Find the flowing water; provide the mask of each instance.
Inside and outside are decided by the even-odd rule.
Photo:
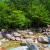
[[[28,50],[28,47],[26,46],[18,46],[20,47],[12,48],[7,49],[9,50]],[[47,45],[49,48],[50,46],[50,44],[44,44]],[[38,43],[37,39],[35,42],[36,43]]]
[[[7,50],[27,50],[28,47],[26,46],[20,46],[16,48],[10,48]]]

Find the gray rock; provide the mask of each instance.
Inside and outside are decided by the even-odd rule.
[[[14,40],[15,40],[15,37],[12,37],[9,39]]]
[[[6,36],[8,39],[15,40],[15,37],[11,36],[11,34],[6,34]]]
[[[44,35],[48,35],[48,32],[43,32]]]
[[[6,30],[5,29],[1,29],[1,32],[5,32]]]
[[[26,42],[33,42],[33,39],[29,38],[25,39],[28,41]]]
[[[38,28],[38,31],[36,31],[41,33],[42,32],[42,28]]]
[[[38,42],[45,43],[49,43],[49,41],[47,37],[40,36],[37,38]]]
[[[37,45],[33,42],[29,42],[27,46],[28,48],[28,50],[39,50]]]
[[[50,28],[50,25],[47,25],[48,28]]]
[[[28,32],[28,34],[32,35],[34,33],[32,32]]]
[[[20,34],[16,32],[15,32],[12,34],[16,37],[21,37],[21,34]]]
[[[1,32],[0,33],[0,38],[3,38],[3,36]]]
[[[45,50],[50,50],[48,46],[44,45],[42,45],[41,50],[43,48]]]
[[[20,41],[22,39],[19,37],[17,37],[14,39]]]
[[[21,39],[21,44],[27,44],[27,43],[26,39]]]

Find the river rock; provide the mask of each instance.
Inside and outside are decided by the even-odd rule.
[[[43,32],[44,35],[48,35],[48,32]]]
[[[30,42],[27,44],[28,50],[39,50],[37,45],[33,42]]]
[[[26,41],[29,42],[33,42],[33,39],[29,38],[27,38]]]
[[[42,28],[38,28],[38,31],[37,32],[41,33],[42,32]]]
[[[50,50],[48,46],[44,45],[42,45],[41,50]]]
[[[14,39],[20,41],[22,39],[19,37],[17,37]]]
[[[11,34],[6,34],[7,39],[8,38],[12,37]]]
[[[32,35],[34,33],[32,32],[28,32],[29,35]]]
[[[27,44],[27,43],[26,39],[21,39],[21,44]]]
[[[3,38],[3,36],[1,32],[0,33],[0,38]]]
[[[8,39],[15,40],[15,37],[11,36],[11,34],[6,34],[6,36]]]
[[[9,39],[14,40],[15,40],[15,37],[12,37]]]
[[[23,30],[19,30],[18,33],[19,33],[23,36],[25,36],[27,33],[27,31]]]
[[[16,37],[21,37],[21,34],[20,34],[16,32],[15,32],[12,34]]]
[[[47,37],[40,36],[37,38],[38,42],[45,43],[49,43],[49,41]]]
[[[4,29],[0,29],[2,30],[0,31],[4,33],[6,30]]]
[[[42,32],[46,32],[46,27],[43,27],[42,30]]]

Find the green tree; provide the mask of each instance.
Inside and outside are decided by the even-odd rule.
[[[10,17],[8,21],[10,25],[10,27],[17,28],[15,27],[21,28],[25,26],[28,26],[29,21],[30,22],[25,16],[23,12],[19,10],[14,10],[16,11],[13,11],[11,15],[8,17]]]
[[[5,2],[0,2],[0,28],[7,28],[8,26],[7,22],[7,18],[10,14],[11,16],[11,11],[7,5],[8,4],[3,3]]]
[[[50,11],[46,10],[45,6],[41,5],[36,6],[38,5],[32,5],[32,10],[31,14],[32,14],[33,21],[36,25],[37,26],[39,27],[41,23],[42,23],[46,24],[45,23],[47,24],[47,21],[49,20],[47,20],[49,16],[49,12]],[[35,22],[34,20],[35,18]],[[42,25],[43,25],[44,24],[42,24]]]

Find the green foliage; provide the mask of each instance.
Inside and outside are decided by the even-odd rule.
[[[13,28],[20,27],[24,26],[25,22],[25,16],[22,11],[18,10],[14,10],[10,16],[9,15],[9,20],[8,21],[10,25],[10,27],[15,27]]]
[[[47,9],[46,11],[46,8],[42,5],[37,5],[39,6],[33,5],[32,6],[32,12],[31,12],[33,20],[35,18],[37,22],[34,24],[36,24],[40,25],[41,23],[39,22],[42,21],[43,23],[47,23],[47,20],[49,16],[49,13]],[[34,20],[33,21],[34,23]],[[39,20],[40,20],[40,21],[39,21]]]
[[[34,27],[40,27],[45,25],[50,24],[50,0],[0,0],[0,29],[5,28],[6,29],[11,28],[15,29],[16,28],[28,28],[36,26]]]
[[[10,11],[9,7],[5,4],[6,3],[0,2],[0,28],[7,28],[7,21],[6,20],[8,19],[6,19],[10,12]]]

